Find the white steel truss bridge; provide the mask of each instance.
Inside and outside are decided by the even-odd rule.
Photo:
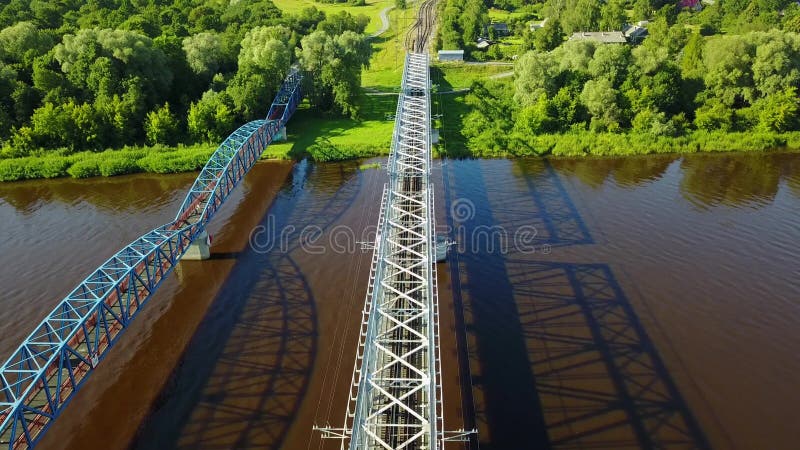
[[[409,53],[406,58],[388,167],[389,182],[385,185],[369,280],[344,428],[318,428],[324,438],[342,439],[342,449],[441,449],[446,440],[460,440],[466,433],[460,430],[446,437],[443,428],[439,319],[435,264],[436,256],[433,190],[430,181],[431,151],[431,130],[429,61],[427,53]]]

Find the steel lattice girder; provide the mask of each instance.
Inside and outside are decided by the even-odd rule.
[[[435,284],[433,199],[430,184],[430,104],[428,58],[425,54],[409,54],[406,59],[401,94],[399,98],[389,166],[390,181],[384,193],[369,286],[362,316],[362,327],[347,411],[345,430],[350,433],[349,449],[398,449],[405,448],[428,449],[440,448],[442,422],[438,333],[438,304]]]
[[[213,154],[193,185],[174,220],[143,235],[106,261],[56,306],[0,368],[0,445],[10,449],[34,447],[43,432],[61,412],[127,326],[149,299],[238,183],[255,163],[263,151],[292,115],[301,99],[300,73],[293,67],[269,112],[280,111],[278,120],[259,120],[244,125],[232,133]]]

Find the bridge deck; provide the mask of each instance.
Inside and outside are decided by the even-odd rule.
[[[442,414],[439,347],[438,343],[439,325],[435,265],[433,194],[430,184],[430,101],[428,55],[419,53],[407,54],[388,170],[390,180],[385,188],[369,286],[362,318],[362,327],[353,378],[342,448],[349,435],[349,449],[426,449],[439,448],[442,441]]]

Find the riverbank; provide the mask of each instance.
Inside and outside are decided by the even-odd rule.
[[[635,134],[594,133],[588,132],[534,136],[525,143],[517,138],[513,148],[471,149],[451,144],[434,147],[434,156],[457,158],[508,158],[546,156],[578,158],[588,156],[625,156],[634,155],[739,152],[800,151],[800,132],[781,133],[697,132],[677,137],[657,137]],[[67,155],[58,153],[0,160],[0,181],[12,181],[69,177],[75,178],[104,177],[137,173],[174,173],[199,171],[217,147],[209,143],[189,146],[128,148],[94,153],[84,152]],[[389,131],[369,125],[358,126],[347,130],[337,129],[340,121],[330,119],[327,129],[315,128],[316,134],[310,130],[320,124],[315,120],[299,120],[294,133],[289,132],[290,141],[269,145],[261,159],[286,160],[298,160],[306,158],[319,162],[341,161],[378,156],[389,154],[391,135],[391,121],[387,121]],[[330,133],[331,138],[320,138],[326,132]]]
[[[0,159],[0,181],[11,181],[67,177],[82,178],[140,173],[173,173],[197,171],[204,166],[213,152],[217,148],[216,144],[198,144],[186,146],[170,147],[165,146],[139,147],[127,147],[117,150],[108,150],[101,152],[83,152],[68,154],[62,151],[52,151],[33,156],[14,158]]]
[[[540,156],[571,157],[600,156],[623,156],[657,154],[676,154],[722,152],[763,152],[775,150],[786,151],[800,151],[800,132],[773,133],[723,132],[695,131],[682,136],[672,137],[657,136],[635,133],[595,133],[586,131],[566,134],[548,134],[526,137],[511,135],[507,140],[507,146],[490,148],[473,148],[459,147],[454,151],[448,150],[445,154],[450,157],[495,158],[506,158]]]

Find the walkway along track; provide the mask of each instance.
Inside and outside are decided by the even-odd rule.
[[[265,120],[258,120],[245,124],[228,136],[213,154],[197,178],[173,221],[146,233],[106,261],[56,306],[0,368],[0,448],[17,449],[31,448],[59,415],[159,286],[183,256],[233,190],[257,161],[264,150],[281,131],[294,112],[301,98],[301,73],[292,67],[272,104]]]

